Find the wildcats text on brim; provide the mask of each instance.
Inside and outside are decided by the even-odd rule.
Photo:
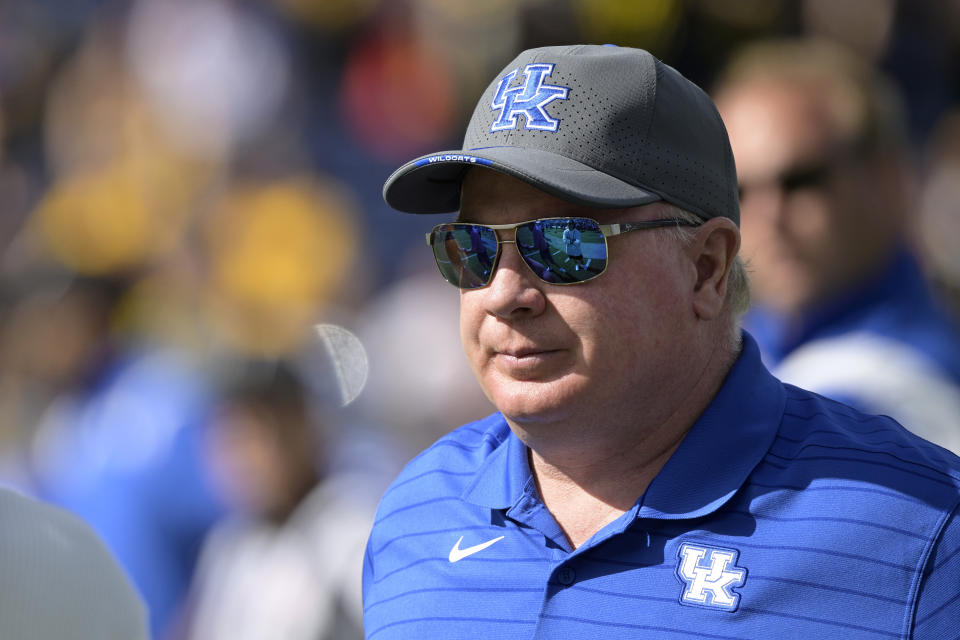
[[[416,162],[417,166],[436,163],[447,162],[466,163],[488,165],[492,163],[488,160],[469,155],[449,154],[441,154],[439,155],[429,156]]]

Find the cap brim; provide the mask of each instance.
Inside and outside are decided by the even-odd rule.
[[[409,162],[395,171],[384,184],[383,197],[390,206],[400,211],[411,213],[431,214],[457,211],[460,206],[460,183],[469,167],[481,166],[513,176],[557,197],[579,204],[601,208],[613,208],[637,206],[661,200],[661,196],[651,191],[628,183],[574,160],[543,150],[509,146],[502,146],[468,151],[456,150],[426,155]]]

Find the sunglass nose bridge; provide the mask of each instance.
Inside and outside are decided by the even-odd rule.
[[[516,235],[518,227],[519,227],[527,223],[515,223],[517,224],[491,225],[489,227],[493,232],[499,245],[508,244],[516,244]],[[509,238],[505,238],[504,235],[509,235]]]

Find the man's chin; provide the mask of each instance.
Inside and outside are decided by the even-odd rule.
[[[570,413],[572,398],[576,396],[576,391],[572,389],[571,381],[561,378],[549,380],[526,380],[501,383],[489,390],[487,395],[500,412],[511,422],[519,424],[530,424],[555,422],[562,419]]]

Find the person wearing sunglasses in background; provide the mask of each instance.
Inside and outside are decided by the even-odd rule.
[[[715,90],[716,101],[729,132],[739,173],[744,255],[753,268],[752,282],[755,304],[743,322],[759,344],[765,362],[781,380],[836,398],[869,412],[890,415],[920,435],[960,454],[960,328],[936,302],[909,246],[912,207],[910,155],[901,105],[893,87],[871,67],[837,47],[818,41],[780,40],[753,44],[733,58]]]
[[[455,221],[438,225],[427,236],[442,276],[460,290],[461,335],[467,359],[498,413],[454,430],[412,461],[383,496],[367,546],[364,568],[364,622],[366,638],[591,638],[952,637],[958,631],[960,570],[960,460],[885,417],[872,416],[779,381],[764,369],[756,341],[738,325],[750,298],[744,267],[737,255],[740,241],[737,173],[724,125],[707,94],[644,50],[582,45],[525,50],[497,76],[479,100],[460,150],[423,156],[399,168],[385,183],[384,199],[397,210],[415,213],[459,212]],[[591,267],[579,270],[563,251],[563,232],[573,223]],[[492,268],[486,273],[477,260],[459,261],[453,246],[470,249],[470,233],[480,233]],[[532,248],[539,232],[556,242],[548,257]]]

